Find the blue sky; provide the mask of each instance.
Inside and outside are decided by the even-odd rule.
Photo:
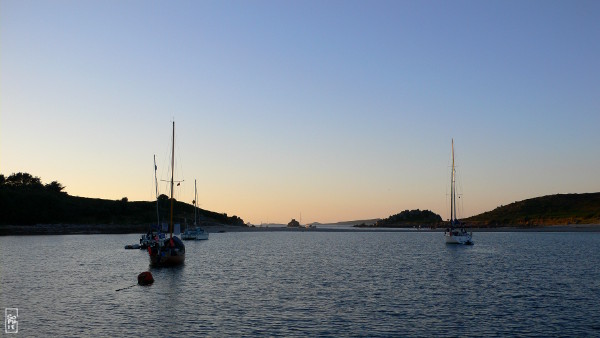
[[[239,216],[250,222],[286,222],[302,214],[304,222],[323,222],[382,217],[412,208],[429,209],[448,218],[447,196],[451,138],[455,140],[466,217],[518,200],[549,194],[600,191],[600,66],[600,4],[596,1],[77,1],[5,1],[0,2],[0,172],[6,175],[23,170],[48,181],[59,180],[72,195],[117,199],[149,200],[153,198],[152,155],[159,158],[159,175],[167,177],[170,120],[177,123],[177,175],[185,181],[177,193],[178,200],[193,200],[193,178],[198,179],[200,207]]]

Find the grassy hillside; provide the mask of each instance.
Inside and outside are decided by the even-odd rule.
[[[142,201],[130,202],[125,198],[118,200],[108,200],[71,196],[62,191],[65,188],[56,181],[44,186],[39,179],[28,174],[18,173],[6,178],[0,174],[0,225],[66,224],[106,225],[108,229],[112,225],[118,224],[132,230],[140,228],[145,229],[151,224],[156,224],[157,220],[156,211],[156,201],[146,202]],[[236,216],[229,216],[199,208],[200,220],[204,222],[234,225],[244,225],[243,220]],[[175,200],[174,207],[174,222],[184,224],[184,218],[193,223],[194,211],[194,206]],[[170,200],[162,194],[159,198],[159,211],[162,222],[169,222]]]
[[[551,195],[529,199],[512,203],[508,205],[499,207],[493,210],[462,220],[473,226],[519,225],[524,226],[547,225],[586,224],[600,224],[600,193],[587,193],[583,194],[563,194]]]

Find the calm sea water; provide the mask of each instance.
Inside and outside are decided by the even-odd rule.
[[[185,265],[177,268],[150,269],[156,279],[152,286],[135,286],[119,291],[115,290],[136,284],[137,273],[149,270],[147,252],[138,250],[124,250],[124,245],[137,242],[138,235],[88,235],[0,237],[0,308],[19,308],[19,334],[29,336],[334,336],[600,336],[600,233],[475,233],[475,246],[448,246],[443,243],[443,234],[419,232],[255,232],[211,234],[209,241],[186,242],[187,255]]]

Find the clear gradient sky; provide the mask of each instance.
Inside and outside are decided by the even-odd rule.
[[[242,217],[246,222],[287,222],[302,215],[302,223],[387,217],[406,209],[429,209],[448,218],[450,143],[454,137],[463,197],[463,216],[469,216],[518,200],[550,194],[600,192],[600,1],[332,1],[26,1],[0,0],[0,174],[23,171],[40,177],[45,184],[58,179],[71,195],[112,199],[150,200],[154,198],[152,156],[157,154],[160,177],[167,179],[171,119],[176,121],[177,176],[185,181],[177,192],[178,199],[192,202],[194,177],[198,180],[200,207]]]

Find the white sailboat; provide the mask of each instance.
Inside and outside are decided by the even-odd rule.
[[[209,235],[210,234],[196,224],[198,224],[197,219],[197,202],[198,198],[196,184],[196,179],[195,182],[195,195],[193,203],[194,203],[194,229],[188,229],[183,233],[181,235],[182,239],[187,240],[208,240]]]
[[[451,189],[451,208],[450,226],[445,232],[445,240],[447,244],[456,244],[473,245],[472,232],[468,233],[464,228],[460,226],[460,223],[457,218],[456,211],[456,190],[455,185],[456,179],[455,175],[456,173],[454,159],[454,153],[453,138],[452,141],[452,154]]]

